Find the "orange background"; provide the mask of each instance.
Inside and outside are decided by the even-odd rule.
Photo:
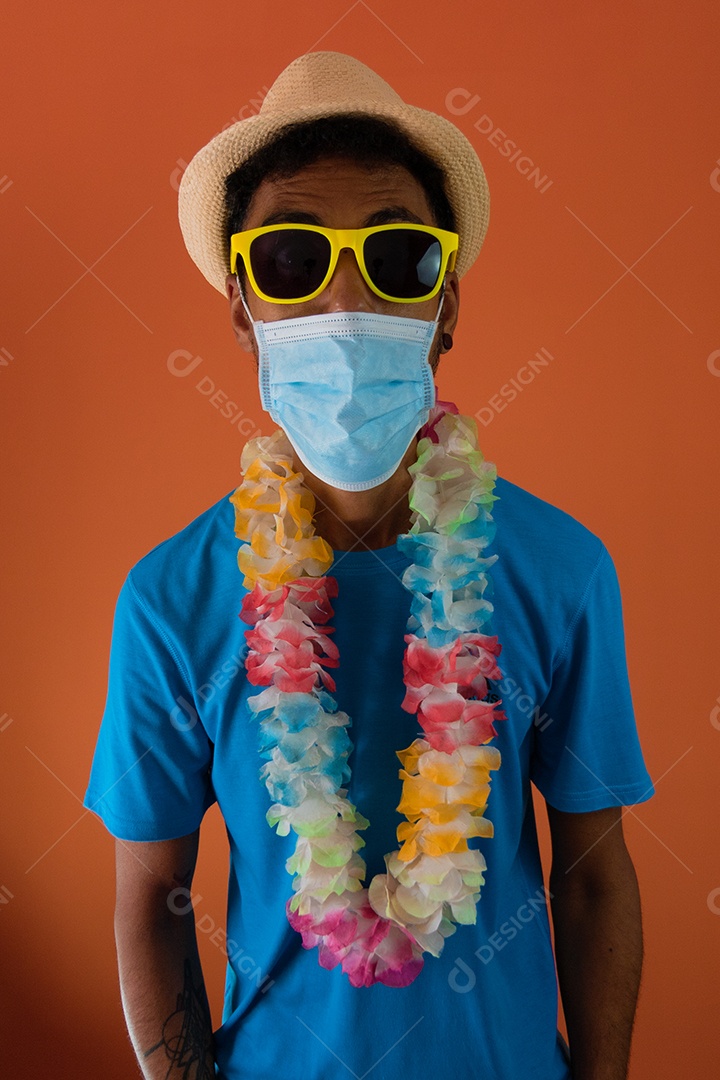
[[[4,88],[0,170],[3,281],[0,341],[4,497],[0,727],[3,852],[1,871],[3,1076],[118,1079],[136,1075],[121,1013],[112,936],[113,844],[99,820],[80,806],[105,697],[111,626],[116,596],[129,566],[237,485],[243,436],[209,399],[219,388],[265,433],[274,427],[260,408],[251,360],[234,344],[226,303],[203,279],[185,252],[177,222],[177,181],[186,161],[223,126],[254,111],[278,72],[302,52],[319,48],[350,52],[374,68],[408,101],[451,117],[473,142],[487,171],[492,202],[489,232],[479,261],[464,280],[456,348],[439,366],[440,393],[469,413],[485,408],[480,445],[504,476],[572,514],[606,541],[622,586],[629,669],[641,741],[658,794],[623,817],[643,896],[646,958],[630,1077],[715,1076],[720,926],[720,869],[715,821],[720,728],[717,615],[717,420],[720,397],[720,329],[717,322],[720,177],[717,96],[718,19],[714,2],[502,3],[318,0],[313,4],[128,3],[98,6],[87,2],[5,7],[0,47]],[[200,945],[215,1022],[219,1024],[225,961],[212,930],[224,926],[226,857],[222,823],[214,807],[206,819],[196,880]],[[508,137],[545,179],[542,190],[500,152]],[[188,378],[171,375],[167,358],[178,349],[202,360]],[[526,366],[541,348],[553,358],[526,384]],[[513,400],[495,396],[513,379],[523,388]]]

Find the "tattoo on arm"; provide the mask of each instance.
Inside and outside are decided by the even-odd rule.
[[[196,986],[193,982],[190,960],[184,959],[184,980],[182,992],[177,996],[177,1007],[164,1022],[161,1040],[144,1052],[145,1060],[162,1047],[170,1063],[166,1076],[170,1077],[174,1069],[182,1069],[183,1080],[214,1080],[215,1074],[212,1052],[213,1048],[211,1019],[208,1002],[203,986]]]

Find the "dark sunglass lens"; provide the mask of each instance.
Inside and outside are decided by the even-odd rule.
[[[431,291],[437,283],[441,268],[442,250],[440,242],[431,234],[416,230],[398,228],[373,234],[365,241],[364,248],[365,261],[369,276],[378,289],[391,296],[406,299],[413,299],[424,295]]]
[[[250,261],[256,281],[261,291],[273,298],[281,300],[292,300],[309,295],[320,286],[329,266],[331,250],[329,241],[325,236],[305,230],[285,229],[263,234],[253,240],[250,247]]]

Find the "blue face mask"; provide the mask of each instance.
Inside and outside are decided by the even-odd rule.
[[[365,312],[338,312],[267,322],[253,320],[241,294],[258,343],[258,373],[262,407],[285,432],[302,463],[317,477],[335,488],[351,491],[368,490],[385,482],[397,469],[419,428],[426,422],[436,398],[433,375],[428,359],[443,302],[444,292],[434,322]]]

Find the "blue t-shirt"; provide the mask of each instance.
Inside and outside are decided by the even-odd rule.
[[[490,627],[502,643],[501,678],[489,684],[509,718],[496,724],[502,767],[492,774],[487,814],[494,826],[494,837],[472,839],[488,863],[475,926],[458,926],[438,959],[426,953],[424,968],[408,988],[353,988],[339,966],[328,972],[287,922],[284,906],[293,889],[284,864],[293,851],[296,836],[279,837],[265,820],[271,800],[261,779],[257,722],[245,702],[260,691],[245,678],[245,624],[238,618],[244,594],[230,493],[143,558],[130,570],[118,597],[112,636],[107,700],[85,800],[115,836],[128,841],[168,840],[197,830],[207,809],[216,801],[226,822],[230,848],[226,987],[222,1024],[215,1033],[218,1075],[226,1080],[341,1080],[349,1074],[374,1080],[440,1080],[567,1080],[569,1073],[557,1031],[557,985],[530,782],[560,811],[581,812],[645,801],[655,792],[639,746],[627,673],[620,593],[614,565],[602,541],[574,518],[499,476],[493,512],[498,534],[486,553],[500,556],[489,572],[495,609]],[[385,869],[382,855],[396,849],[401,784],[396,753],[421,733],[416,717],[401,709],[403,641],[411,598],[400,579],[409,560],[395,546],[336,554],[330,573],[339,581],[333,623],[342,664],[334,670],[339,708],[352,716],[349,797],[371,824],[362,834],[368,880]]]

